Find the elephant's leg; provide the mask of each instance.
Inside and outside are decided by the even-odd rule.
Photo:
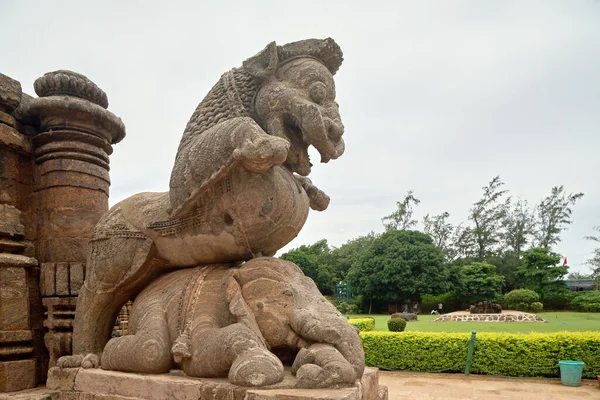
[[[335,347],[329,344],[317,343],[307,348],[301,349],[296,358],[292,367],[292,373],[296,375],[298,379],[297,387],[306,388],[327,388],[353,384],[357,377],[354,368]]]
[[[161,299],[150,299],[146,296],[142,299],[137,299],[143,304],[134,304],[130,321],[131,327],[135,334],[121,337],[113,338],[107,343],[102,354],[101,365],[103,369],[143,373],[163,373],[168,372],[172,365],[172,358],[170,350],[168,324],[165,313],[165,305]]]
[[[244,324],[236,323],[223,328],[208,329],[201,332],[192,332],[192,343],[193,351],[192,357],[182,363],[182,368],[187,375],[203,377],[220,376],[228,374],[231,383],[242,386],[262,386],[280,382],[283,378],[283,366],[280,360],[264,347],[260,338]]]
[[[90,253],[86,267],[86,278],[79,295],[77,302],[73,334],[73,356],[61,357],[58,362],[59,367],[75,367],[94,368],[100,366],[100,357],[105,345],[110,338],[115,320],[123,304],[137,294],[151,276],[153,269],[153,248],[151,239],[126,238],[117,237],[90,243]]]
[[[361,340],[356,330],[330,303],[323,299],[313,282],[314,290],[315,294],[312,303],[301,309],[295,310],[290,324],[293,330],[302,338],[308,341],[329,344],[335,347],[354,368],[357,377],[362,377],[364,370],[364,352]]]

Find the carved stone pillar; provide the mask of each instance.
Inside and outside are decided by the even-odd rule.
[[[107,110],[108,102],[106,94],[85,76],[69,71],[54,71],[35,80],[34,87],[39,97],[31,100],[27,108],[27,117],[39,122],[39,132],[32,138],[35,161],[37,208],[37,240],[36,255],[41,264],[40,288],[47,314],[44,325],[48,330],[45,339],[50,355],[50,367],[61,355],[70,354],[72,325],[78,291],[83,283],[88,242],[93,228],[108,208],[109,184],[109,156],[112,152],[112,145],[120,141],[125,135],[125,127],[120,119]]]

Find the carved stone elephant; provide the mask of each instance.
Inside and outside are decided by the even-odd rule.
[[[364,354],[360,339],[354,327],[321,295],[313,281],[305,276],[295,264],[275,258],[263,257],[254,259],[235,269],[227,265],[213,265],[181,270],[167,274],[157,279],[136,298],[130,316],[131,335],[111,339],[107,344],[101,357],[101,367],[105,369],[145,373],[164,373],[177,366],[190,376],[211,377],[228,375],[231,383],[244,386],[262,386],[277,383],[283,379],[283,364],[273,353],[285,350],[299,351],[291,371],[298,376],[298,387],[333,387],[351,384],[362,375],[364,368]]]

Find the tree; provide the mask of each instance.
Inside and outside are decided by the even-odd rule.
[[[382,218],[382,222],[387,230],[405,230],[414,227],[418,221],[412,220],[413,206],[419,204],[420,200],[414,197],[412,189],[407,194],[402,202],[397,202],[397,210],[389,215]]]
[[[522,250],[529,241],[531,236],[535,231],[535,215],[529,208],[527,201],[521,200],[519,199],[512,207],[508,209],[502,222],[504,230],[504,240],[507,247],[511,248],[517,258],[519,258]]]
[[[593,279],[593,276],[590,274],[585,274],[580,272],[574,271],[575,272],[570,272],[567,277],[568,280],[580,280]]]
[[[477,238],[472,227],[459,225],[455,229],[452,239],[452,244],[453,256],[452,260],[456,260],[459,256],[463,259],[473,259],[478,257],[479,252]]]
[[[486,262],[475,262],[465,266],[460,270],[459,277],[459,294],[462,299],[471,304],[480,301],[489,301],[501,293],[504,283],[504,278],[496,273],[496,267]]]
[[[335,291],[335,284],[342,278],[336,270],[331,251],[326,239],[322,239],[311,245],[303,245],[297,248],[284,253],[280,258],[294,263],[300,267],[306,276],[310,277],[314,281],[321,292],[325,295],[332,295]]]
[[[591,258],[587,260],[586,264],[590,266],[591,270],[591,276],[595,279],[600,278],[600,247],[598,247],[593,250],[593,254]],[[593,241],[600,243],[600,236],[586,236],[585,239]],[[592,229],[600,232],[600,226],[597,226]]]
[[[455,228],[447,220],[450,215],[447,211],[443,213],[435,216],[430,216],[428,213],[423,219],[424,227],[423,232],[429,235],[433,240],[434,244],[442,249],[448,247],[448,243]]]
[[[511,250],[502,252],[495,256],[486,257],[485,261],[495,266],[498,274],[504,277],[504,291],[511,291],[519,286],[518,278],[516,275],[517,270],[523,263],[522,259],[517,256],[515,251]]]
[[[446,292],[449,288],[442,252],[428,235],[417,231],[401,230],[389,230],[374,239],[361,256],[359,262],[353,264],[347,276],[347,280],[352,286],[354,293],[364,296],[370,303],[370,314],[373,300],[387,301],[397,301],[407,299],[418,300],[421,294],[436,294]]]
[[[562,256],[552,252],[547,248],[533,248],[523,252],[523,265],[517,269],[517,275],[519,278],[519,282],[522,287],[533,290],[541,295],[542,299],[546,301],[558,296],[562,296],[562,292],[566,290],[566,285],[563,279],[568,272],[569,267],[566,265],[558,265]]]
[[[483,187],[483,195],[481,199],[475,203],[470,211],[469,219],[475,224],[472,230],[477,246],[477,256],[481,261],[487,256],[493,254],[496,247],[500,244],[502,235],[501,230],[502,222],[505,218],[510,201],[510,197],[503,199],[508,190],[499,190],[504,184],[497,175],[486,187]]]
[[[332,260],[334,268],[342,278],[344,280],[349,270],[353,264],[357,263],[365,250],[377,236],[374,232],[370,232],[369,234],[352,239],[348,241],[338,248],[332,249]]]
[[[563,186],[552,187],[551,194],[542,200],[537,207],[537,221],[536,246],[540,248],[550,248],[554,245],[560,242],[560,235],[562,231],[566,229],[566,225],[571,224],[572,207],[577,201],[583,197],[583,193],[571,193],[567,195]]]

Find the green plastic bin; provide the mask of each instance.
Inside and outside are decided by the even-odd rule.
[[[581,380],[583,369],[585,362],[580,361],[563,360],[559,362],[561,381],[563,385],[576,387],[581,385]]]

